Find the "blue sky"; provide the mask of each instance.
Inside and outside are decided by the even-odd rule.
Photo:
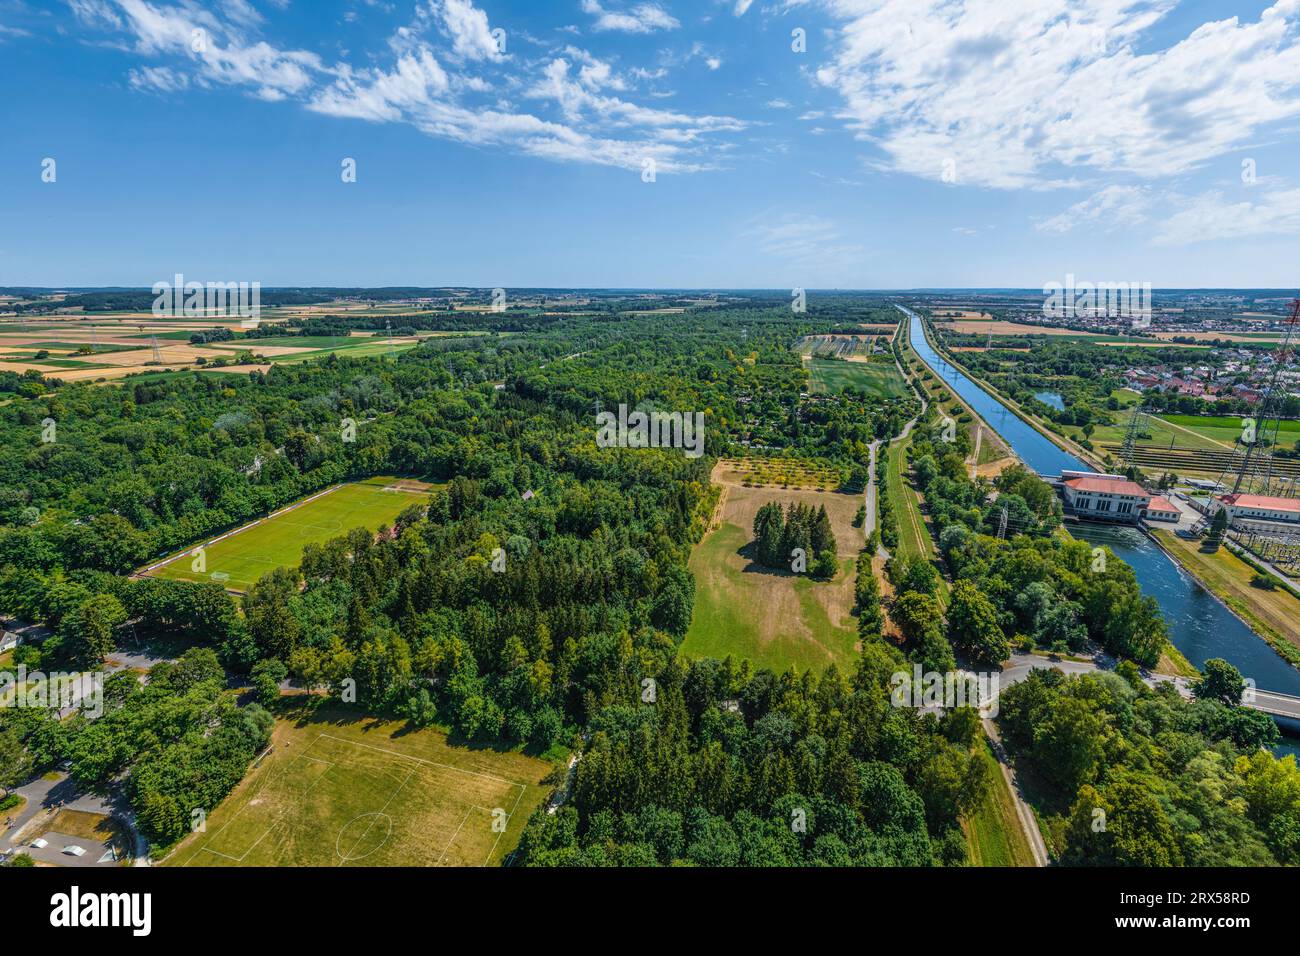
[[[171,276],[277,285],[395,285],[890,288],[922,286],[1041,286],[1071,274],[1088,281],[1149,281],[1158,286],[1297,286],[1300,280],[1300,0],[1260,3],[1148,0],[411,0],[0,0],[0,285],[148,285]],[[356,160],[356,182],[341,181],[343,159]],[[54,159],[54,182],[41,180],[44,159]]]

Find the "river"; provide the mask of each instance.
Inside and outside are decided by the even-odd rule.
[[[1277,655],[1269,646],[1182,569],[1146,535],[1136,528],[1082,523],[1069,526],[1074,537],[1107,546],[1134,569],[1144,593],[1157,599],[1169,628],[1171,643],[1198,668],[1209,658],[1224,658],[1260,688],[1300,696],[1300,672]],[[1029,467],[1041,475],[1058,475],[1064,470],[1094,471],[1087,464],[1065,451],[941,357],[929,344],[918,315],[905,309],[911,320],[911,345],[946,384],[959,395],[995,430]]]

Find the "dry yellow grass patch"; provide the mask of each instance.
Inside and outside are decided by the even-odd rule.
[[[936,319],[936,323],[946,329],[959,333],[987,335],[991,332],[994,336],[1005,335],[1027,335],[1031,334],[1042,335],[1089,336],[1097,334],[1061,328],[1041,326],[1003,320],[993,321],[949,321]]]

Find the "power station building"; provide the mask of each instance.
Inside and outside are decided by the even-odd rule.
[[[1061,481],[1066,513],[1084,519],[1133,524],[1139,523],[1153,496],[1138,484],[1122,476],[1063,470]]]
[[[1230,522],[1249,521],[1300,524],[1300,499],[1246,494],[1229,494],[1214,497],[1211,507],[1211,515],[1220,510],[1227,510]]]

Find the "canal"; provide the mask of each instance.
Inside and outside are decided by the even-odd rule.
[[[1209,658],[1222,658],[1237,667],[1244,677],[1253,679],[1259,688],[1300,696],[1300,672],[1277,655],[1269,646],[1182,569],[1146,535],[1136,528],[1078,523],[1069,528],[1075,537],[1108,547],[1133,568],[1144,593],[1156,598],[1169,627],[1171,643],[1198,668]],[[940,356],[928,343],[921,320],[916,314],[904,308],[911,321],[911,345],[945,383],[972,407],[1037,474],[1058,475],[1064,470],[1094,471],[1086,463],[1066,452]]]

